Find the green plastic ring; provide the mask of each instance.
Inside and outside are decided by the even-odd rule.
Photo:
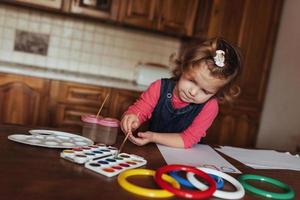
[[[271,178],[263,176],[251,174],[246,174],[242,175],[238,178],[240,182],[246,190],[253,193],[267,198],[272,199],[289,200],[294,198],[295,197],[295,193],[292,188],[289,187],[289,186],[282,182],[278,180]],[[248,180],[258,180],[260,181],[269,183],[274,185],[286,191],[285,193],[278,193],[270,192],[265,190],[259,189],[251,185],[246,182]]]

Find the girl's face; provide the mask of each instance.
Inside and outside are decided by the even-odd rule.
[[[206,102],[207,100],[217,93],[219,89],[223,87],[228,81],[224,79],[220,79],[212,76],[206,64],[200,64],[200,66],[198,66],[192,69],[190,69],[182,74],[175,88],[176,92],[176,93],[181,100],[187,103],[193,103],[198,104]]]

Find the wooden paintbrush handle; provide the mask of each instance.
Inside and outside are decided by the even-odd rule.
[[[130,132],[128,132],[121,145],[120,144],[119,153],[122,151],[124,145],[128,138],[130,134]]]

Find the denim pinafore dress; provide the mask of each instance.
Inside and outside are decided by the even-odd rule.
[[[161,79],[161,90],[159,99],[157,104],[152,113],[152,116],[150,120],[149,129],[150,131],[164,133],[178,133],[182,132],[190,126],[195,118],[201,111],[205,104],[206,103],[200,104],[194,104],[192,103],[184,107],[177,109],[173,108],[171,100],[172,98],[173,90],[176,84],[175,80],[171,79]]]

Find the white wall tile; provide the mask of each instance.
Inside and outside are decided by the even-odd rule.
[[[102,44],[94,43],[93,47],[93,51],[91,51],[95,54],[102,54],[104,50],[103,51],[104,47]]]
[[[51,30],[51,27],[49,23],[44,23],[46,22],[42,23],[41,22],[41,27],[40,32],[46,34],[50,34]]]
[[[74,60],[70,59],[69,62],[69,64],[68,65],[70,70],[73,71],[77,71],[78,69],[78,62]]]
[[[14,40],[15,36],[15,29],[13,29],[9,27],[4,27],[3,32],[3,39],[5,40],[9,39],[10,40]]]
[[[51,57],[47,57],[46,62],[46,67],[51,69],[56,67],[54,66],[57,66],[57,60],[56,59]]]
[[[97,23],[86,20],[76,19],[66,16],[62,16],[38,11],[25,8],[16,8],[4,5],[0,7],[0,60],[4,60],[12,62],[29,64],[52,69],[59,69],[83,73],[89,73],[131,80],[135,79],[133,69],[138,62],[155,62],[167,65],[170,53],[178,51],[180,44],[179,40],[170,37],[112,26],[105,24]],[[49,43],[47,56],[43,56],[13,51],[16,29],[39,33],[48,34],[50,39]]]
[[[40,28],[40,23],[33,21],[29,21],[28,30],[32,31],[33,32],[39,32]]]
[[[52,23],[52,19],[53,15],[52,14],[42,13],[41,14],[41,23],[51,24]]]
[[[11,39],[5,39],[7,40],[3,40],[2,43],[2,50],[4,50],[12,53],[14,48],[14,41]]]
[[[75,22],[74,20],[68,19],[64,21],[64,27],[72,28],[74,26]]]
[[[57,57],[58,53],[57,52],[59,48],[54,46],[50,46],[48,49],[47,55],[49,56],[47,57],[52,57],[53,58]]]
[[[16,28],[17,24],[17,18],[5,18],[4,26],[11,28]]]
[[[94,35],[93,33],[88,31],[84,31],[83,34],[83,40],[87,42],[89,42],[93,41],[94,37],[93,39]]]
[[[90,22],[91,23],[86,22],[88,23],[84,23],[84,31],[93,32],[94,32],[96,27],[94,23]]]
[[[16,25],[17,29],[26,30],[27,30],[28,25],[28,23],[29,25],[28,20],[22,18],[18,18],[17,23],[17,27]]]
[[[73,29],[72,34],[72,36],[71,36],[73,39],[82,40],[83,34],[82,30]]]
[[[61,38],[61,47],[65,49],[71,49],[71,39],[69,38]]]
[[[65,37],[71,38],[73,34],[72,35],[73,29],[71,28],[66,26],[64,27],[63,28],[63,32],[62,36]]]
[[[93,51],[93,43],[89,42],[83,42],[82,45],[82,49],[80,49],[86,53],[92,53]]]

